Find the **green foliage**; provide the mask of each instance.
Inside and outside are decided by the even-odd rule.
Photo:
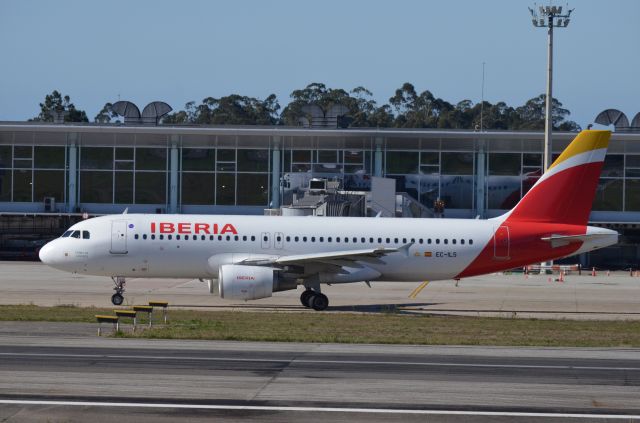
[[[120,123],[118,116],[112,109],[112,103],[107,102],[103,107],[98,114],[94,117],[94,122],[103,124],[106,123],[110,123],[113,119],[115,123]]]
[[[242,125],[276,125],[299,126],[304,119],[311,120],[307,106],[313,103],[326,112],[334,105],[341,105],[347,109],[347,114],[338,118],[338,126],[343,127],[418,128],[459,129],[479,129],[482,119],[482,128],[490,130],[544,130],[545,94],[527,100],[523,106],[513,107],[503,102],[494,104],[487,102],[474,104],[471,100],[465,99],[454,105],[426,90],[418,93],[413,85],[407,82],[397,89],[386,105],[378,105],[367,88],[359,86],[349,91],[339,88],[328,88],[325,84],[313,82],[301,89],[294,90],[290,95],[291,101],[282,110],[275,93],[261,99],[233,94],[219,98],[207,97],[198,104],[193,101],[186,103],[184,109],[165,116],[162,123],[169,124]],[[88,122],[85,111],[76,109],[69,96],[65,96],[54,90],[40,105],[41,113],[33,120],[51,122],[56,111],[64,113],[65,122]],[[580,131],[579,125],[568,119],[570,111],[562,107],[562,103],[554,98],[552,118],[554,130],[571,131]],[[108,123],[117,118],[110,103],[106,103],[94,119],[96,123]]]
[[[234,125],[274,125],[278,123],[278,113],[280,106],[275,95],[271,94],[264,100],[234,94],[219,98],[207,97],[198,105],[193,101],[186,104],[185,109],[168,115],[163,120],[164,124],[206,124],[221,125],[225,124]]]
[[[40,103],[40,114],[31,120],[33,121],[54,122],[54,113],[64,113],[64,122],[89,122],[85,111],[77,109],[70,99],[69,95],[63,96],[59,91],[55,90],[50,94],[45,96],[45,100],[44,103]]]

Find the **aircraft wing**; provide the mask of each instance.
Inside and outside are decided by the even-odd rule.
[[[251,259],[245,260],[237,264],[256,265],[305,265],[314,263],[321,264],[339,266],[337,267],[347,266],[358,267],[357,262],[379,263],[379,258],[392,253],[401,252],[407,252],[411,244],[408,244],[399,248],[386,248],[382,247],[366,249],[356,250],[335,251],[294,255],[290,255],[267,259]]]

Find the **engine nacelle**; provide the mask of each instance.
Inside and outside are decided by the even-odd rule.
[[[220,266],[218,280],[220,297],[224,299],[237,300],[253,300],[262,298],[271,297],[273,292],[294,289],[297,287],[296,281],[285,281],[281,279],[273,268],[257,266],[237,265],[226,264]]]

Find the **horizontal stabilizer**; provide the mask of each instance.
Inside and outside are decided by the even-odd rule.
[[[577,242],[584,242],[600,238],[605,238],[611,235],[604,233],[592,233],[594,234],[572,235],[553,235],[549,237],[544,237],[540,239],[543,241],[550,242],[553,249],[554,248],[564,246]]]

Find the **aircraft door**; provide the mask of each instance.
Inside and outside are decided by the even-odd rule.
[[[275,235],[274,242],[274,248],[278,249],[282,249],[284,244],[284,237],[283,233],[279,232],[277,232],[273,235]]]
[[[272,247],[271,246],[270,234],[266,232],[263,232],[261,235],[262,248],[264,249],[268,249]]]
[[[116,220],[112,221],[111,244],[110,253],[115,254],[127,254],[127,220]]]
[[[496,229],[494,236],[494,259],[499,260],[506,260],[510,258],[510,243],[509,228],[506,226],[501,226]]]

